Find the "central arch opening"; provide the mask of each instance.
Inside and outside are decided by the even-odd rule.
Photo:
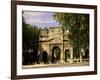
[[[59,47],[57,46],[56,46],[52,48],[52,62],[54,63],[58,63],[60,60],[60,53],[61,51]]]

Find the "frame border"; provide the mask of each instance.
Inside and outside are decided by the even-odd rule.
[[[97,74],[97,6],[95,5],[91,5],[75,4],[71,4],[57,3],[41,2],[25,1],[11,1],[11,80],[22,79],[40,78],[55,77],[67,76],[71,76],[86,75],[90,75]],[[78,72],[62,73],[45,74],[27,75],[19,75],[18,77],[17,72],[17,56],[16,58],[17,52],[17,26],[16,22],[17,24],[16,17],[17,19],[16,14],[17,10],[16,12],[17,5],[27,5],[42,6],[57,7],[61,7],[65,8],[63,7],[73,8],[77,8],[94,9],[94,71]]]

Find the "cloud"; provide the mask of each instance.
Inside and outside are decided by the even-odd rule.
[[[40,25],[45,24],[43,25],[48,24],[49,27],[50,24],[54,24],[55,25],[59,23],[53,19],[53,13],[49,12],[36,12],[28,11],[24,11],[24,12],[23,16],[26,22],[27,23],[33,25],[38,24],[42,24]]]

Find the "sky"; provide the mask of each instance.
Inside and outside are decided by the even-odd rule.
[[[35,25],[40,28],[49,27],[55,27],[60,26],[59,23],[59,21],[58,23],[55,19],[54,21],[53,14],[55,13],[51,12],[42,12],[28,11],[24,11],[23,16],[25,20],[26,23],[31,25]]]

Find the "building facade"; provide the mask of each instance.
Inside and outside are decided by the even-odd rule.
[[[49,28],[40,29],[39,45],[39,49],[40,53],[48,55],[47,56],[46,55],[47,59],[49,62],[53,62],[54,63],[55,62],[59,63],[64,62],[68,62],[72,63],[73,61],[73,48],[70,44],[68,37],[68,30],[64,30],[66,31],[62,30],[62,28],[60,27],[47,27]]]

